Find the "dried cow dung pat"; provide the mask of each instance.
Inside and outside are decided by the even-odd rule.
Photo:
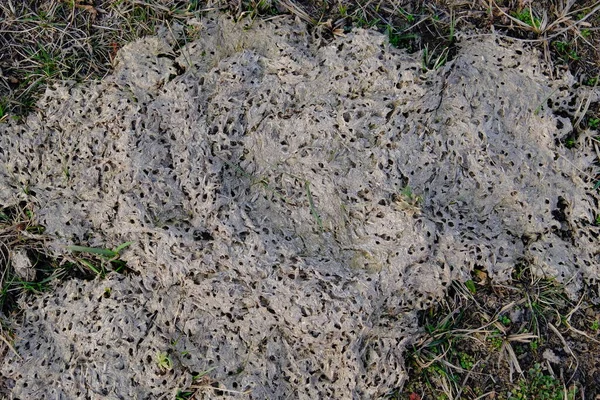
[[[193,385],[193,375],[201,375],[204,386],[243,392],[250,398],[378,398],[390,393],[406,380],[403,352],[418,328],[416,313],[443,295],[452,280],[469,280],[475,267],[497,282],[508,278],[515,262],[529,261],[535,271],[568,283],[573,294],[585,279],[597,279],[598,228],[591,224],[599,198],[580,177],[580,171],[595,171],[593,152],[582,144],[576,153],[564,148],[560,140],[572,127],[569,118],[558,120],[546,103],[551,93],[559,109],[569,95],[599,101],[597,92],[580,93],[569,75],[554,83],[544,75],[538,55],[516,43],[503,44],[485,36],[462,41],[456,58],[438,70],[422,73],[421,57],[390,47],[384,35],[358,29],[322,47],[313,41],[301,22],[283,19],[246,25],[217,15],[195,21],[201,38],[176,51],[161,37],[141,39],[120,49],[114,74],[97,83],[50,89],[24,125],[9,121],[0,127],[0,163],[0,204],[18,204],[24,181],[36,195],[34,212],[57,253],[72,244],[109,249],[127,242],[133,243],[118,254],[127,271],[91,281],[72,280],[58,283],[55,290],[30,297],[14,345],[21,359],[8,352],[0,373],[16,381],[11,395],[20,398],[161,398]],[[209,388],[196,395],[211,398],[216,392]]]

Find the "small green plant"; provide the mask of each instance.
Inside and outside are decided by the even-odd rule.
[[[494,330],[491,335],[487,340],[491,345],[494,350],[500,350],[502,347],[504,341],[502,335],[502,334],[498,329],[494,329]]]
[[[576,142],[574,138],[573,137],[569,137],[565,139],[564,143],[566,148],[571,149],[575,147],[576,146]]]
[[[590,118],[588,121],[588,126],[592,129],[598,129],[600,126],[600,118]]]
[[[538,340],[532,340],[529,344],[532,351],[537,351],[539,347],[539,343],[540,344]]]
[[[575,387],[572,388],[565,393],[561,382],[553,376],[544,374],[540,364],[536,364],[528,372],[528,379],[521,378],[517,383],[518,387],[512,390],[508,395],[508,399],[513,399],[526,400],[530,399],[551,400],[564,400],[562,399],[574,400],[577,391]]]
[[[417,214],[420,213],[420,208],[423,200],[421,196],[415,195],[410,187],[406,186],[401,190],[399,194],[393,195],[393,199],[395,206],[399,209],[403,211]]]
[[[575,49],[568,43],[561,41],[557,41],[552,44],[561,58],[566,61],[571,60],[578,60],[581,58]]]
[[[422,201],[422,197],[414,194],[414,193],[411,187],[407,185],[401,191],[401,193],[405,200],[412,204],[413,205],[419,205]]]
[[[173,367],[173,362],[169,356],[166,352],[158,352],[156,356],[156,363],[160,370],[163,371],[170,371]]]
[[[581,32],[581,36],[584,38],[588,38],[590,37],[592,32],[591,31],[590,29],[582,29]]]
[[[531,8],[525,8],[519,11],[511,13],[512,16],[518,20],[529,26],[535,30],[539,30],[541,26],[541,20],[535,16]]]
[[[398,48],[406,47],[411,39],[414,39],[418,36],[414,34],[400,34],[390,25],[386,25],[385,31],[388,37],[388,39],[391,45]]]
[[[590,328],[592,331],[597,332],[600,330],[600,321],[597,319],[591,323]]]
[[[554,47],[560,52],[565,52],[568,50],[569,46],[566,42],[558,41],[557,41],[553,43]]]
[[[409,23],[414,23],[415,21],[416,20],[414,15],[409,13],[402,8],[399,9],[399,14],[405,18]]]
[[[60,74],[62,67],[59,62],[59,56],[53,52],[45,49],[40,46],[36,51],[32,50],[29,52],[32,62],[35,66],[34,72],[30,75],[37,77],[40,76],[44,79],[50,79]]]
[[[467,353],[461,352],[459,355],[459,361],[460,365],[463,369],[470,370],[472,369],[475,364],[475,360],[473,356]]]
[[[358,27],[367,29],[375,27],[379,25],[380,21],[379,19],[373,19],[365,17],[360,17],[360,16],[356,18],[355,22]]]
[[[511,323],[511,321],[509,317],[505,315],[501,315],[498,317],[498,321],[500,322],[505,326],[509,326]]]
[[[8,114],[8,108],[6,104],[4,99],[3,99],[1,100],[0,101],[0,123],[2,122],[7,118]]]

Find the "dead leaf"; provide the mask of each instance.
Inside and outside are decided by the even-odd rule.
[[[474,272],[475,275],[479,280],[478,284],[481,285],[486,285],[488,282],[488,274],[484,271],[475,269]]]
[[[344,37],[345,35],[345,33],[343,29],[339,28],[333,30],[333,35],[337,37]]]
[[[91,15],[92,22],[97,17],[98,11],[94,6],[90,5],[76,4],[76,7],[88,11]]]
[[[98,14],[98,10],[94,7],[93,2],[94,1],[80,0],[75,0],[75,2],[74,3],[69,0],[63,0],[63,2],[74,6],[79,9],[83,9],[91,14],[90,18],[94,21]]]

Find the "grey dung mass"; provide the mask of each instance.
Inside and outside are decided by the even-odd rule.
[[[68,253],[69,244],[110,248],[132,241],[121,257],[134,274],[109,274],[104,280],[61,282],[53,291],[23,300],[24,322],[17,330],[16,354],[8,353],[0,372],[15,381],[13,396],[23,399],[172,399],[178,389],[192,386],[192,375],[204,371],[233,397],[257,399],[373,399],[401,386],[406,378],[403,355],[418,327],[415,313],[442,296],[452,280],[466,281],[475,267],[485,269],[493,280],[506,281],[516,263],[529,263],[537,274],[556,277],[575,295],[585,280],[599,279],[598,227],[592,224],[599,198],[583,177],[594,174],[594,148],[565,149],[559,141],[573,130],[571,118],[582,98],[600,98],[591,88],[575,88],[570,75],[554,81],[545,76],[537,53],[484,36],[462,41],[456,58],[437,71],[423,72],[420,55],[392,48],[382,34],[360,29],[325,45],[312,39],[303,24],[283,18],[247,25],[217,16],[196,21],[200,39],[179,48],[171,34],[139,40],[120,50],[114,73],[100,82],[60,86],[48,91],[25,123],[0,126],[0,204],[10,206],[26,200],[35,202],[35,214],[52,239],[51,246],[56,255]],[[172,368],[158,368],[156,357],[165,352],[172,359]],[[211,399],[216,393],[208,388],[202,395]]]

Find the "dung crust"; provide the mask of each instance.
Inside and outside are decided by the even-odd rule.
[[[201,38],[180,48],[170,37],[148,37],[122,48],[113,74],[100,82],[60,86],[48,91],[26,123],[0,126],[0,205],[11,206],[26,198],[36,203],[35,215],[53,240],[51,247],[58,256],[71,244],[110,248],[132,241],[121,257],[136,274],[110,274],[105,280],[60,282],[53,292],[23,299],[24,318],[14,346],[23,359],[8,354],[0,371],[14,381],[13,396],[21,398],[173,398],[178,389],[190,388],[193,376],[205,370],[219,387],[252,398],[376,398],[402,386],[406,378],[403,354],[417,331],[416,313],[442,297],[452,280],[466,281],[475,268],[484,269],[495,281],[507,281],[515,264],[529,264],[538,275],[556,277],[574,296],[584,282],[599,279],[598,227],[593,224],[599,203],[588,177],[597,175],[593,145],[584,131],[575,150],[563,147],[560,140],[571,133],[578,102],[589,97],[598,102],[598,92],[575,86],[571,77],[550,81],[536,53],[491,37],[463,39],[457,57],[438,71],[423,72],[420,57],[391,47],[383,35],[362,29],[319,47],[300,22],[284,18],[245,26],[218,15],[195,21]],[[173,365],[165,369],[156,358],[166,352]],[[214,398],[216,388],[205,388],[197,398]]]

